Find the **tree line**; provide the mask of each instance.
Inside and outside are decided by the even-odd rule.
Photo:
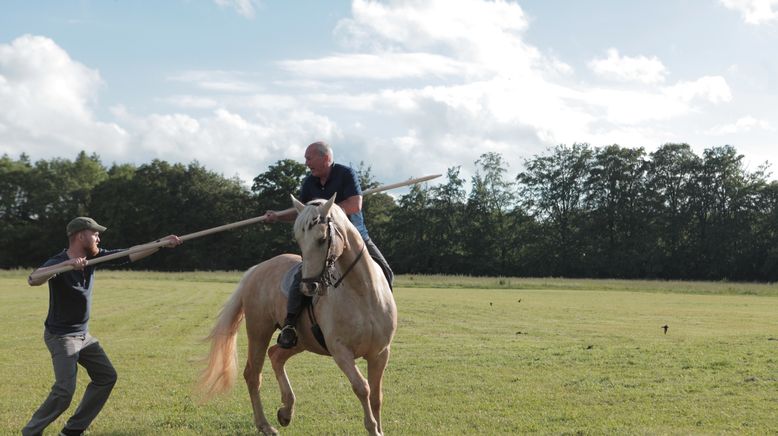
[[[778,182],[769,180],[768,163],[753,170],[745,169],[742,156],[731,146],[712,147],[697,156],[688,144],[665,144],[653,152],[619,146],[593,147],[587,144],[559,145],[523,161],[523,169],[514,176],[500,153],[484,153],[475,163],[474,176],[465,181],[459,167],[448,168],[445,180],[435,185],[416,185],[397,199],[383,192],[365,197],[363,206],[368,230],[397,273],[457,274],[487,276],[536,276],[774,281],[778,278]],[[74,160],[58,158],[33,162],[24,154],[17,159],[4,155],[0,160],[0,268],[35,267],[66,245],[65,224],[75,216],[89,215],[108,227],[101,245],[111,248],[127,247],[173,233],[181,235],[260,215],[269,209],[290,208],[289,193],[297,193],[307,167],[293,160],[280,160],[255,177],[249,188],[236,178],[227,178],[193,162],[187,165],[156,160],[144,165],[120,164],[105,166],[97,155],[80,152]],[[158,254],[129,267],[158,270],[242,270],[282,252],[298,252],[290,226],[257,224],[192,240],[177,250]],[[363,189],[380,186],[367,165],[360,163],[357,170]]]

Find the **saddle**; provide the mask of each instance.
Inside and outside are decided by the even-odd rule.
[[[293,287],[294,287],[295,275],[301,272],[302,265],[302,261],[300,261],[292,266],[285,274],[282,279],[281,284],[281,290],[282,294],[289,298],[290,292]]]
[[[328,352],[328,348],[322,332],[315,318],[314,309],[315,300],[311,297],[303,296],[302,301],[302,310],[307,311],[308,316],[311,323],[311,332],[319,344]],[[288,298],[293,288],[300,285],[299,279],[295,285],[295,276],[299,276],[301,274],[302,260],[294,265],[286,272],[281,281],[281,292]]]

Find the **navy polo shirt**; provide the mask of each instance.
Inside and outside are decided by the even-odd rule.
[[[82,334],[88,331],[88,323],[90,315],[94,276],[96,266],[88,266],[82,270],[71,270],[57,274],[48,281],[49,291],[49,309],[44,325],[49,332],[56,335],[65,335]],[[68,260],[67,250],[64,250],[45,262],[42,267],[55,265]],[[101,248],[95,258],[123,251],[123,249],[107,250]],[[125,258],[121,258],[114,261],[110,261],[100,264],[99,266],[124,264],[130,262]]]
[[[300,194],[300,199],[304,204],[315,199],[323,199],[328,200],[333,194],[337,194],[335,202],[338,203],[355,195],[361,195],[362,193],[358,178],[356,172],[351,168],[340,164],[334,163],[331,168],[329,176],[325,184],[322,185],[319,178],[310,174],[304,179]],[[354,214],[348,215],[351,222],[358,230],[365,241],[369,240],[368,232],[365,226],[362,212],[360,211]]]

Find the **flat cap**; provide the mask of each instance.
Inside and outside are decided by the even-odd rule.
[[[105,231],[107,228],[98,224],[94,219],[87,217],[77,217],[70,221],[67,226],[67,235],[70,236],[75,233],[84,230],[91,230],[101,232]]]

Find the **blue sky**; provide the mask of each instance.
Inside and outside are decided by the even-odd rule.
[[[333,144],[338,162],[370,165],[378,180],[386,183],[461,166],[465,177],[473,173],[473,163],[483,152],[501,152],[513,177],[525,160],[555,145],[585,142],[597,147],[612,144],[653,150],[667,142],[687,142],[700,154],[705,148],[729,144],[745,155],[745,165],[754,171],[765,160],[778,165],[778,0],[564,1],[405,0],[393,1],[168,0],[164,1],[27,1],[4,2],[0,11],[0,152],[16,157],[24,151],[33,159],[73,158],[79,150],[99,153],[104,163],[145,163],[155,158],[185,163],[196,160],[212,170],[248,181],[282,158],[301,159],[306,144],[323,138]]]

